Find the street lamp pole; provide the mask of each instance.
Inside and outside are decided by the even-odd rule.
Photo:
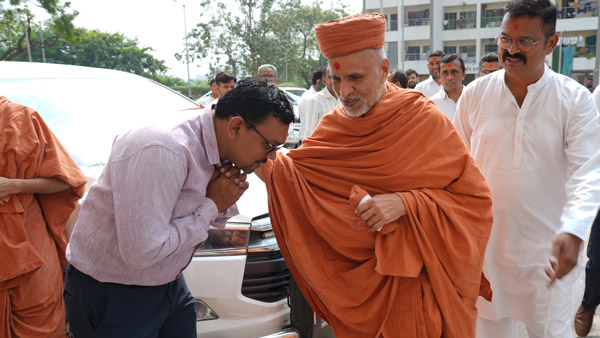
[[[40,24],[40,28],[41,40],[42,58],[44,64],[46,61],[45,52],[43,36],[43,27],[41,21]]]
[[[188,49],[187,34],[186,19],[185,8],[185,4],[183,4],[184,25],[185,41],[186,62],[187,68],[187,72],[188,92],[188,96],[191,100],[192,96],[189,66],[189,56]]]

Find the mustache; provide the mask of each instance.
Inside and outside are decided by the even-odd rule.
[[[505,59],[509,57],[516,59],[520,59],[524,61],[525,64],[527,62],[527,58],[521,53],[511,54],[507,51],[505,51],[503,55],[504,60]]]

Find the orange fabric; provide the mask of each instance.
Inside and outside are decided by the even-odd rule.
[[[11,296],[10,312],[14,312],[21,305],[31,306],[37,304],[42,307],[51,307],[59,301],[58,310],[51,308],[48,312],[55,312],[64,319],[64,310],[62,310],[62,277],[66,263],[65,252],[68,239],[67,236],[66,223],[78,200],[84,195],[86,179],[76,164],[52,133],[36,111],[22,105],[13,103],[4,97],[0,97],[0,146],[2,153],[0,160],[0,177],[26,179],[35,178],[57,178],[74,187],[61,192],[50,194],[16,194],[0,199],[0,256],[2,260],[0,271],[0,292],[18,292],[18,288],[27,285],[29,291],[22,297]],[[33,320],[31,326],[43,326],[39,321],[41,313],[36,316],[24,316]],[[12,326],[18,318],[14,316],[8,320]],[[53,320],[45,319],[44,323],[49,324]],[[30,291],[39,287],[39,292]],[[4,332],[5,328],[0,328],[0,332]],[[58,264],[52,265],[53,260]]]
[[[491,297],[491,291],[482,274],[483,257],[492,225],[491,196],[481,172],[451,122],[421,93],[388,86],[389,91],[363,118],[346,116],[341,105],[325,116],[309,138],[305,139],[301,147],[266,163],[264,167],[272,224],[281,250],[294,277],[313,309],[332,326],[338,337],[432,337],[443,331],[444,337],[474,337],[477,312],[475,305],[478,294]],[[362,187],[369,194],[397,193],[406,205],[407,215],[376,233],[366,231],[366,225],[356,216],[354,207],[364,195],[357,187]],[[355,185],[353,201],[348,200]]]
[[[382,14],[374,13],[363,14],[350,16],[340,19],[332,20],[326,23],[315,26],[315,31],[316,39],[322,54],[327,58],[348,55],[364,49],[377,49],[384,46],[385,38],[385,18]]]

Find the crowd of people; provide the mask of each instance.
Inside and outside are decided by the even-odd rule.
[[[286,152],[278,151],[284,144],[295,113],[284,92],[277,87],[277,69],[268,63],[257,68],[257,76],[240,80],[227,71],[219,72],[211,82],[210,94],[200,99],[198,115],[173,126],[147,127],[127,132],[116,139],[103,173],[89,190],[70,239],[66,239],[66,220],[84,191],[85,177],[35,111],[0,96],[0,122],[3,155],[0,159],[0,249],[6,262],[0,271],[0,337],[63,337],[66,317],[76,337],[196,337],[195,303],[182,274],[196,248],[207,238],[209,227],[224,227],[227,219],[237,214],[236,202],[248,188],[247,175],[254,173],[265,182],[272,226],[282,253],[298,287],[313,311],[331,325],[337,337],[518,337],[516,322],[524,323],[529,337],[564,338],[589,334],[600,297],[600,237],[598,209],[600,204],[600,90],[593,93],[572,79],[552,71],[544,61],[557,45],[556,8],[549,0],[511,0],[507,5],[497,40],[498,52],[480,58],[478,78],[464,87],[465,67],[462,57],[433,50],[428,57],[429,78],[422,82],[415,70],[392,70],[384,52],[386,17],[375,13],[355,15],[316,25],[315,37],[327,65],[314,71],[310,89],[302,96],[298,109],[302,125],[300,147]],[[583,245],[590,231],[587,268],[583,269]],[[575,288],[585,272],[585,291]]]

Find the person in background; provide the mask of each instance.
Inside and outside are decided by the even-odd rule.
[[[207,106],[220,97],[218,91],[216,83],[216,79],[212,78],[210,82],[210,86],[209,88],[210,94],[202,97],[197,100],[196,103],[205,107]]]
[[[408,79],[408,83],[407,84],[409,89],[414,89],[419,82],[419,76],[415,69],[407,69],[406,71],[406,75]]]
[[[390,71],[390,75],[388,77],[388,82],[392,83],[397,86],[401,88],[407,88],[408,86],[408,79],[406,75],[403,70],[397,69],[393,69],[395,70]]]
[[[235,203],[248,187],[246,176],[258,168],[284,144],[289,124],[294,118],[292,107],[285,95],[276,85],[256,78],[250,78],[241,81],[210,108],[202,109],[199,114],[174,126],[150,126],[130,131],[116,138],[106,167],[87,195],[71,237],[66,254],[68,261],[64,296],[68,321],[75,337],[179,337],[196,338],[196,314],[195,301],[187,287],[182,271],[189,263],[198,246],[207,239],[209,226],[223,228],[228,218],[238,214]]]
[[[220,98],[224,96],[228,92],[234,88],[237,81],[237,79],[232,73],[225,71],[221,72],[218,72],[216,76],[215,75],[215,80],[217,88],[217,92]]]
[[[325,67],[319,67],[313,72],[312,79],[312,84],[308,90],[303,93],[300,97],[298,108],[299,112],[301,122],[303,113],[301,110],[302,102],[312,97],[325,87],[322,81],[323,77],[324,77]]]
[[[0,266],[0,337],[16,337],[50,338],[65,337],[65,312],[63,298],[64,271],[66,266],[65,251],[68,242],[67,221],[85,191],[86,178],[77,165],[37,112],[31,108],[12,102],[7,98],[0,96],[0,146],[2,154],[0,158],[0,255],[2,262]]]
[[[478,311],[477,336],[481,338],[517,338],[516,320],[525,323],[528,337],[564,338],[573,336],[571,323],[574,314],[573,283],[581,276],[582,266],[577,265],[583,242],[597,212],[600,190],[600,123],[597,110],[590,92],[574,80],[551,70],[545,64],[546,56],[552,53],[559,39],[556,33],[557,9],[550,0],[514,0],[507,3],[497,42],[499,59],[504,69],[477,79],[465,88],[458,103],[454,124],[484,173],[492,193],[494,224],[485,256],[484,271],[490,282],[494,295],[492,302],[480,299],[477,304]]]
[[[491,73],[496,71],[502,69],[502,67],[499,61],[497,53],[492,52],[482,56],[479,62],[480,68],[478,72],[478,76],[481,77],[485,75],[491,74]]]
[[[428,61],[427,65],[430,75],[430,77],[426,80],[418,83],[415,88],[416,90],[420,91],[428,97],[430,97],[437,93],[441,88],[441,82],[439,78],[439,65],[441,60],[444,55],[444,52],[438,50],[431,53],[428,57]]]
[[[338,103],[337,95],[333,87],[333,82],[331,78],[331,73],[329,67],[327,67],[323,75],[322,82],[327,86],[313,97],[307,100],[305,104],[306,113],[305,118],[300,127],[299,136],[302,139],[309,137],[322,118],[334,108]]]
[[[431,99],[446,116],[452,121],[454,117],[457,103],[460,97],[464,87],[463,83],[466,74],[464,64],[464,62],[461,57],[456,54],[445,54],[440,63],[439,77],[441,78],[442,87],[439,92],[432,96]]]
[[[276,67],[270,64],[262,64],[258,69],[258,77],[268,82],[273,82],[271,83],[277,84],[278,80],[277,75],[277,71]]]

